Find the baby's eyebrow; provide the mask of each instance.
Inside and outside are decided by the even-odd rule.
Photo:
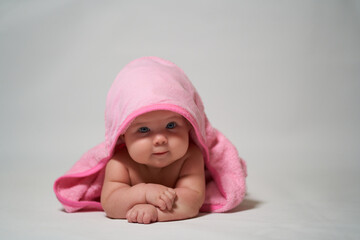
[[[133,127],[144,126],[148,125],[148,122],[135,122],[131,124],[130,127]]]

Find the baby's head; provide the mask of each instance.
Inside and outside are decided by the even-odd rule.
[[[122,137],[131,158],[138,163],[157,168],[163,168],[180,159],[186,155],[189,145],[189,133],[191,126],[183,116],[174,112],[161,110],[146,113],[139,116],[133,121]]]

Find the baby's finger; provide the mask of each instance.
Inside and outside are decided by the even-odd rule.
[[[146,213],[145,213],[143,217],[143,222],[144,224],[148,224],[151,223],[152,220],[150,215]]]
[[[166,196],[172,201],[175,199],[176,195],[173,193],[169,191],[165,191]]]
[[[133,223],[136,222],[136,217],[137,215],[135,211],[133,210],[129,210],[127,214],[127,219],[129,223]]]
[[[142,212],[138,212],[136,221],[138,222],[136,223],[143,223],[143,221],[144,213]]]
[[[176,191],[174,189],[170,188],[168,188],[167,191],[171,193],[171,194],[175,196],[176,195]]]
[[[162,199],[161,194],[159,201],[158,202],[158,207],[162,210],[164,210],[168,207],[167,206],[166,202]]]
[[[173,209],[172,208],[173,202],[166,194],[162,194],[160,197],[166,204],[166,208],[169,210]]]

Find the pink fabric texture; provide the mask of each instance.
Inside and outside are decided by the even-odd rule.
[[[246,190],[245,178],[247,174],[245,162],[239,157],[236,149],[230,141],[221,133],[212,127],[206,116],[203,104],[196,90],[182,70],[171,62],[155,57],[142,57],[131,62],[122,69],[112,85],[107,96],[105,116],[105,141],[86,152],[67,173],[56,180],[54,184],[54,190],[57,197],[68,213],[83,210],[103,210],[100,202],[100,198],[106,163],[111,159],[117,146],[121,144],[119,136],[124,133],[134,119],[141,114],[157,110],[167,110],[182,114],[194,127],[190,134],[194,142],[201,148],[204,158],[206,173],[206,199],[200,211],[207,212],[225,212],[235,207],[243,200]]]

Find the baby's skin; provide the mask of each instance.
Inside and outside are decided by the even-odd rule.
[[[191,218],[196,216],[204,201],[205,191],[204,163],[201,150],[189,140],[189,132],[192,126],[180,115],[170,111],[153,111],[137,117],[121,138],[126,146],[117,151],[106,166],[104,182],[101,197],[101,203],[108,217],[113,218],[126,219],[132,223],[142,223],[146,224],[158,221],[167,221]]]

